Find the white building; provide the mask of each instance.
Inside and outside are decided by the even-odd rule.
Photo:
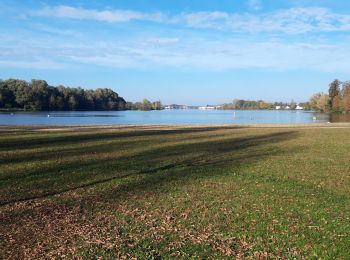
[[[217,108],[213,106],[212,106],[201,106],[197,109],[204,110],[213,110]]]

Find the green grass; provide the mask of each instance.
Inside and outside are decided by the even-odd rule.
[[[14,129],[2,127],[0,131],[0,258],[30,258],[71,257],[112,259],[119,258],[161,259],[176,258],[297,258],[350,259],[350,128],[282,128],[222,127],[140,127],[100,128],[96,127],[47,129],[18,127]]]

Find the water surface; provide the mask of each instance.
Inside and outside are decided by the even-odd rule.
[[[342,121],[350,121],[350,118],[339,118],[332,119],[329,115],[303,111],[289,111],[267,110],[170,110],[164,110],[160,111],[83,111],[37,112],[0,112],[0,125],[77,125],[96,124],[100,125],[119,124],[287,124],[322,123],[335,120]]]

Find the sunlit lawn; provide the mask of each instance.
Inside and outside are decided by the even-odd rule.
[[[80,257],[85,258],[101,257],[106,258],[214,258],[247,257],[266,258],[281,257],[290,258],[313,257],[350,259],[350,128],[274,128],[214,127],[175,127],[69,128],[52,129],[22,128],[13,129],[2,127],[0,131],[0,258]]]

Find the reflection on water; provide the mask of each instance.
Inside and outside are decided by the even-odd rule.
[[[75,113],[48,113],[48,117],[119,117],[122,115],[105,114],[88,114],[77,112]]]
[[[40,112],[4,112],[0,113],[0,125],[36,125],[40,124],[49,125],[74,125],[95,124],[99,125],[118,124],[292,124],[313,123],[336,122],[350,122],[350,115],[332,115],[301,111],[256,110],[239,110],[235,111],[229,110],[163,110],[161,111],[85,111],[78,111]]]
[[[350,122],[350,114],[330,114],[329,116],[328,114],[329,120],[329,121],[333,123],[342,122]]]
[[[343,114],[335,113],[331,114],[323,113],[314,113],[314,119],[316,118],[317,121],[327,122],[336,123],[346,122],[350,122],[350,114]]]

